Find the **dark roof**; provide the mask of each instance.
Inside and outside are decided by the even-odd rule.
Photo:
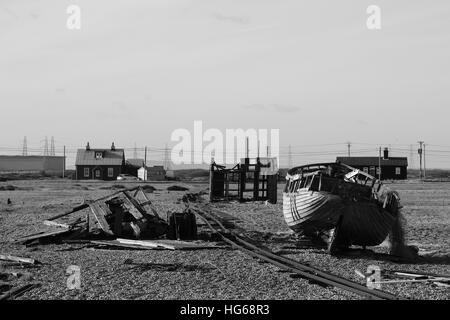
[[[77,149],[77,155],[75,165],[115,165],[119,166],[123,164],[124,156],[124,149],[117,149],[113,150],[107,149],[92,149],[88,150],[84,149]],[[95,159],[95,152],[103,152],[103,157],[100,159]]]
[[[336,160],[341,162],[350,166],[378,166],[379,162],[379,157],[337,157]],[[390,157],[386,159],[381,158],[381,166],[407,166],[408,162],[406,157]]]
[[[144,166],[144,159],[139,159],[133,158],[135,159],[128,159],[127,158],[126,163],[132,166],[137,167],[139,168]]]

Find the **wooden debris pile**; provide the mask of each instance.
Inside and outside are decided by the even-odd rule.
[[[0,300],[6,300],[15,298],[30,290],[38,287],[39,283],[29,282],[33,278],[32,275],[26,268],[33,268],[41,264],[35,259],[19,257],[17,256],[0,254]]]
[[[66,212],[44,221],[45,225],[59,227],[59,230],[48,232],[39,232],[17,240],[18,243],[24,244],[57,242],[63,240],[86,239],[111,239],[118,238],[143,239],[152,239],[157,238],[167,233],[168,226],[165,220],[160,217],[150,201],[141,186],[118,191],[104,197],[91,201],[86,201],[82,204],[77,206]],[[67,219],[70,215],[83,210],[87,211],[84,216],[73,218],[68,221],[60,221],[63,218]]]

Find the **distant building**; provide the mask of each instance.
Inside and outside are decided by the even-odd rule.
[[[385,148],[383,154],[381,158],[381,180],[386,180],[391,179],[398,180],[407,179],[407,168],[408,164],[407,157],[389,157],[389,153],[388,148]],[[371,175],[378,178],[379,172],[379,162],[380,160],[378,156],[373,157],[337,157],[337,161],[339,161],[350,166],[354,167]]]
[[[111,148],[107,149],[91,149],[88,142],[85,149],[78,149],[75,166],[76,166],[76,179],[79,180],[87,179],[110,180],[116,180],[118,175],[124,173],[125,165],[125,154],[123,149],[116,149],[113,142]]]
[[[165,180],[166,176],[166,172],[163,166],[154,166],[152,167],[141,167],[138,171],[138,176],[141,180],[148,181],[160,181]]]
[[[0,172],[5,173],[44,173],[50,175],[62,175],[65,165],[65,158],[62,156],[38,156],[4,155],[0,155]]]
[[[136,177],[138,177],[138,169],[144,166],[144,159],[127,159],[125,162],[125,168],[126,166],[125,172]]]

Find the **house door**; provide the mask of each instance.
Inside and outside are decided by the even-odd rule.
[[[101,177],[101,170],[99,169],[95,169],[94,172],[94,178],[96,179],[100,179]]]

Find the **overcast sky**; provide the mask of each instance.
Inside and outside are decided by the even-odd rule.
[[[324,146],[315,150],[346,150],[345,141],[355,142],[354,148],[376,148],[376,144],[406,146],[414,143],[414,155],[418,140],[424,140],[438,150],[450,150],[440,146],[450,146],[450,4],[449,0],[417,1],[354,1],[194,0],[71,0],[0,0],[0,73],[1,123],[0,146],[20,147],[21,140],[27,135],[29,145],[40,146],[45,136],[55,136],[58,145],[81,146],[90,140],[91,146],[109,146],[112,140],[119,147],[146,146],[163,147],[176,128],[193,129],[193,120],[202,120],[205,128],[280,128],[281,151],[287,146],[342,144],[338,146]],[[71,3],[81,7],[81,30],[68,30],[66,9]],[[381,7],[381,30],[368,30],[366,9],[371,3]],[[450,152],[433,155],[431,146],[428,167],[450,167]],[[395,152],[395,156],[409,156],[409,152]],[[298,157],[297,162],[314,160]]]

